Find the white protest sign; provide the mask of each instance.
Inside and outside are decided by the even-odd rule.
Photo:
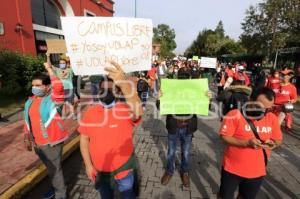
[[[68,52],[73,70],[76,75],[89,75],[106,74],[103,68],[110,66],[109,61],[112,60],[120,64],[125,72],[151,70],[152,47],[153,27],[151,19],[128,18],[106,17],[61,17],[62,26],[64,34]]]
[[[216,68],[217,62],[217,58],[203,57],[201,57],[200,66],[200,67],[205,68]]]

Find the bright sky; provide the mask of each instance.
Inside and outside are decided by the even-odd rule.
[[[263,0],[136,0],[137,4],[137,17],[144,18],[152,18],[154,26],[163,23],[168,24],[170,27],[175,29],[177,46],[176,53],[183,53],[185,50],[197,36],[199,32],[205,28],[214,30],[219,20],[222,20],[224,25],[225,33],[234,39],[238,39],[240,34],[242,33],[241,27],[241,23],[245,15],[246,9],[251,5],[255,5]],[[135,0],[114,0],[115,4],[115,17],[134,17],[135,9]]]

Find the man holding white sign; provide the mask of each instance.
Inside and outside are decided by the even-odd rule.
[[[88,75],[105,74],[104,68],[109,66],[109,61],[112,60],[122,65],[124,72],[142,71],[151,69],[153,27],[150,19],[123,18],[111,17],[94,17],[90,18],[84,17],[61,17],[62,27],[64,31],[68,54],[71,60],[71,64],[76,75]]]
[[[201,57],[200,66],[200,67],[205,68],[211,68],[215,69],[217,65],[217,58],[203,57]]]

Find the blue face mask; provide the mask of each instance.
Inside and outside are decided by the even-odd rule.
[[[59,68],[61,69],[65,69],[66,68],[66,64],[61,64],[63,63],[59,64]]]
[[[37,87],[32,87],[32,91],[33,95],[38,96],[36,97],[41,97],[45,96],[46,92],[42,89]]]

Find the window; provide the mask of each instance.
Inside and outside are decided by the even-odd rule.
[[[58,29],[62,29],[61,26],[60,17],[60,13],[58,9],[54,3],[50,0],[31,0],[32,16],[32,20],[34,24],[36,24],[49,27]]]

